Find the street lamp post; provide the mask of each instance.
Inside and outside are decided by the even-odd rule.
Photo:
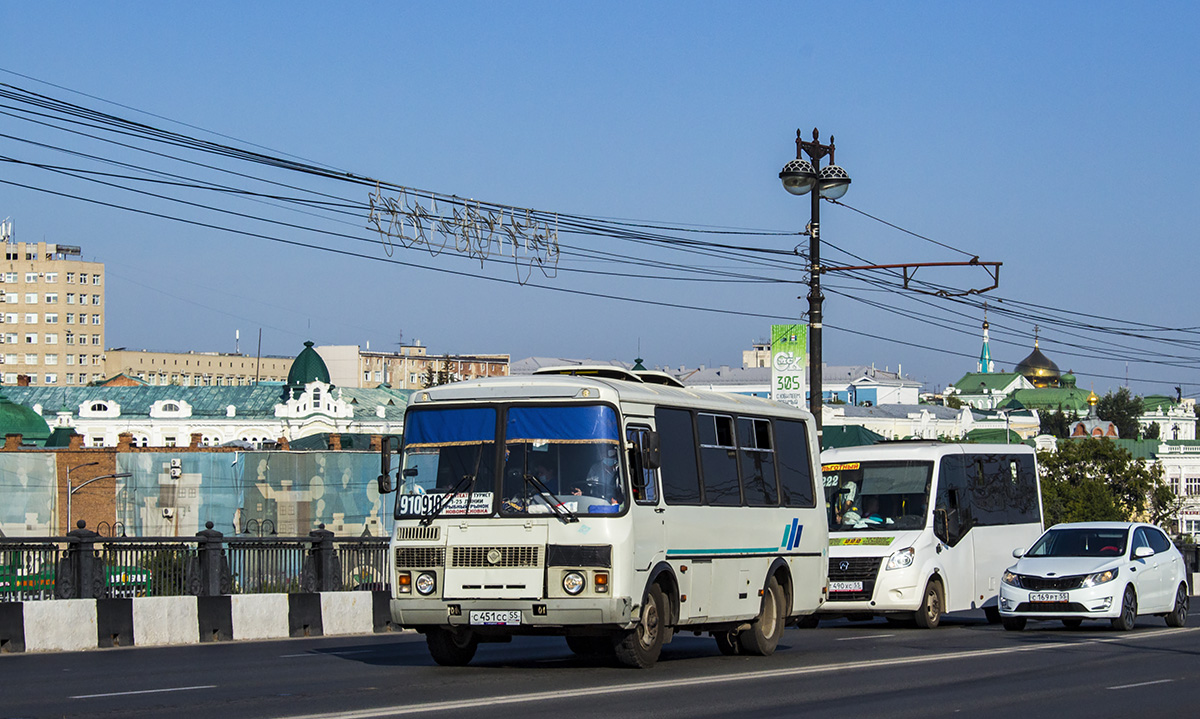
[[[809,257],[810,269],[808,301],[809,305],[808,319],[809,329],[809,406],[815,420],[819,442],[822,430],[821,410],[823,398],[822,375],[822,314],[823,296],[820,285],[821,266],[820,261],[820,198],[835,200],[845,195],[851,181],[847,173],[834,163],[834,139],[831,135],[829,144],[819,143],[819,131],[814,127],[812,141],[805,141],[797,129],[796,146],[796,159],[788,162],[779,174],[784,187],[789,193],[800,196],[811,193],[811,218],[808,229],[810,240]],[[820,167],[821,160],[828,155],[829,161],[825,168]]]
[[[67,526],[69,532],[72,525],[72,498],[74,494],[84,487],[92,483],[103,479],[116,478],[125,478],[133,475],[130,473],[118,473],[102,475],[88,480],[77,486],[72,485],[70,474],[73,471],[89,466],[98,465],[100,462],[93,462],[67,468],[67,483],[68,487],[67,508]]]

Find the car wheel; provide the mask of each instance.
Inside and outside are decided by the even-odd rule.
[[[1134,628],[1136,623],[1137,611],[1137,602],[1136,593],[1132,585],[1127,585],[1123,596],[1121,612],[1119,616],[1111,620],[1112,627],[1120,631],[1128,631]]]
[[[785,614],[786,594],[773,576],[767,580],[758,617],[751,623],[750,628],[738,633],[737,638],[743,653],[759,656],[767,656],[773,653],[782,635],[785,625]]]
[[[943,605],[940,582],[931,579],[927,584],[921,604],[915,613],[914,617],[919,628],[928,629],[936,628],[940,622]]]
[[[1170,627],[1185,627],[1189,606],[1189,597],[1186,584],[1181,584],[1177,590],[1174,607],[1165,617],[1166,624]]]
[[[1001,621],[1005,630],[1010,631],[1022,631],[1025,627],[1028,620],[1024,617],[1002,617]]]
[[[478,646],[478,638],[471,630],[449,629],[437,627],[428,630],[426,634],[427,645],[431,655],[436,663],[446,666],[464,666],[469,663],[475,654]]]
[[[1078,618],[1072,618],[1068,619],[1063,619],[1062,622],[1065,627],[1069,629],[1075,629],[1079,628],[1082,624],[1083,620]]]
[[[647,668],[653,665],[659,657],[666,636],[668,611],[666,598],[659,586],[655,583],[647,592],[645,601],[641,611],[641,618],[637,626],[619,635],[614,644],[614,651],[619,662],[625,666],[637,668]]]
[[[998,606],[990,606],[988,607],[984,607],[985,618],[988,624],[993,625],[1001,623],[1001,617]]]

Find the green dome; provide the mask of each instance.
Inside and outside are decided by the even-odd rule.
[[[32,409],[23,405],[14,403],[0,392],[0,434],[21,434],[25,442],[35,441],[39,443],[44,442],[50,435],[50,429],[46,421]]]
[[[305,341],[305,347],[295,359],[289,372],[287,383],[287,388],[300,388],[310,382],[318,381],[328,384],[330,383],[330,376],[327,366],[318,353],[314,350],[312,341]]]

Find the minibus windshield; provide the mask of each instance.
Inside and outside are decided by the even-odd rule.
[[[869,462],[842,462],[823,465],[823,476],[830,531],[851,532],[889,531],[925,528],[933,463],[928,461],[873,461]]]

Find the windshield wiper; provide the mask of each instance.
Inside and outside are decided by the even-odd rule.
[[[429,526],[459,494],[461,489],[465,484],[469,484],[469,491],[467,501],[467,506],[464,514],[469,514],[470,504],[473,497],[473,489],[477,476],[473,474],[463,475],[463,477],[434,507],[428,514],[423,516],[419,523],[420,526]]]
[[[524,473],[523,477],[526,484],[533,486],[537,493],[545,499],[548,498],[548,503],[557,518],[565,524],[580,521],[575,513],[566,507],[562,500],[555,495],[538,477],[528,473]]]

